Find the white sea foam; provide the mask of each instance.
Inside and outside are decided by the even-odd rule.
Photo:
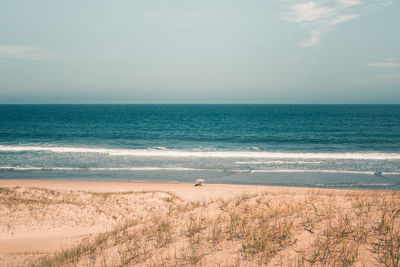
[[[296,169],[278,169],[272,170],[265,169],[261,170],[251,170],[252,173],[332,173],[353,174],[361,174],[374,175],[375,173],[376,172],[370,171],[364,171],[344,170],[324,170]],[[382,172],[382,175],[400,175],[400,172]]]
[[[165,157],[184,158],[188,157],[197,158],[242,158],[265,159],[301,159],[305,160],[310,159],[323,159],[327,160],[332,159],[367,160],[400,160],[400,153],[363,152],[349,153],[307,153],[285,152],[251,151],[202,151],[180,150],[150,149],[119,149],[97,148],[73,147],[30,146],[12,146],[0,145],[0,151],[5,152],[16,152],[39,151],[44,151],[56,153],[94,153],[107,154],[113,156],[125,156],[148,157]]]
[[[238,170],[204,169],[195,168],[173,167],[100,167],[88,168],[66,167],[30,167],[8,166],[0,166],[0,170],[5,171],[36,171],[36,170],[71,171],[77,170],[78,171],[136,171],[209,171],[222,172],[226,171],[237,172],[242,172],[242,170]],[[247,171],[249,170],[244,170]]]
[[[319,161],[284,161],[276,160],[274,161],[238,161],[234,163],[239,164],[250,164],[254,165],[267,164],[319,164],[323,162]]]
[[[60,171],[65,170],[82,170],[85,168],[81,168],[63,167],[22,167],[16,166],[18,167],[10,166],[2,166],[1,165],[0,170],[5,171],[24,171],[43,170],[58,170]]]
[[[320,184],[314,184],[317,186],[348,186],[352,185],[363,186],[390,186],[394,184],[390,183],[358,183],[324,183]]]
[[[348,170],[344,170],[320,169],[322,170],[314,169],[261,169],[257,170],[251,170],[251,173],[330,173],[351,174],[358,174],[375,175],[375,171],[362,171]],[[382,172],[382,175],[379,176],[392,175],[400,175],[400,172]]]
[[[355,174],[361,174],[374,175],[375,172],[371,171],[338,170],[324,170],[302,169],[261,169],[257,170],[243,169],[206,169],[196,168],[174,167],[93,167],[87,168],[65,167],[34,167],[30,166],[26,167],[14,166],[0,166],[0,171],[35,171],[39,170],[52,171],[115,171],[200,171],[223,172],[250,173],[332,173]],[[382,172],[382,175],[400,175],[400,172]]]
[[[217,171],[219,170],[205,169],[192,168],[176,167],[120,167],[118,168],[88,168],[88,170],[97,171]]]

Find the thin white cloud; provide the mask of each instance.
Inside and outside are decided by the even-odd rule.
[[[393,71],[391,72],[373,75],[364,76],[360,77],[354,77],[352,78],[352,82],[359,84],[375,84],[390,83],[399,83],[400,85],[400,72],[397,72]]]
[[[386,61],[384,62],[378,62],[370,63],[367,65],[373,67],[386,68],[393,68],[400,67],[400,63],[398,63],[390,61]]]
[[[336,17],[330,21],[331,26],[332,25],[335,25],[341,23],[357,18],[360,15],[356,14],[344,14],[346,15],[341,15]]]
[[[400,72],[393,72],[391,73],[387,73],[378,75],[379,78],[387,80],[400,80]]]
[[[342,5],[346,7],[348,7],[361,4],[363,2],[360,0],[338,0],[338,2]]]
[[[299,43],[301,47],[308,47],[316,45],[320,43],[321,36],[325,33],[331,31],[339,24],[341,24],[357,18],[367,9],[376,9],[376,7],[385,7],[394,3],[392,0],[374,0],[376,1],[373,6],[370,5],[361,0],[337,0],[315,1],[302,1],[300,4],[299,1],[281,0],[283,5],[285,6],[286,12],[281,14],[281,18],[287,21],[297,23],[304,27],[309,28],[309,37]]]
[[[307,47],[319,44],[319,43],[321,32],[317,31],[314,31],[310,33],[310,35],[309,39],[301,41],[300,46],[303,47]]]
[[[388,1],[384,1],[383,5],[386,7],[389,6],[393,5],[393,0],[386,0]]]
[[[307,2],[309,3],[295,4],[288,7],[291,11],[287,14],[286,18],[288,21],[297,22],[295,23],[311,22],[320,20],[325,17],[327,17],[331,15],[333,11],[333,9],[325,7],[320,6],[318,3],[314,2]]]
[[[300,44],[301,47],[307,47],[319,44],[320,42],[320,36],[324,33],[328,31],[335,25],[354,19],[358,17],[358,15],[356,14],[350,14],[346,15],[338,16],[326,22],[318,28],[316,30],[312,30],[308,39],[301,41]]]
[[[48,52],[43,50],[43,49],[36,47],[29,46],[7,45],[0,45],[0,58],[12,58],[16,59],[35,60],[46,60],[50,59],[54,56]]]
[[[381,68],[382,69],[378,71],[382,73],[369,75],[368,77],[364,77],[360,80],[363,82],[369,83],[386,82],[400,82],[400,73],[398,70],[399,66],[400,68],[400,63],[398,63],[392,58],[387,58],[386,60],[379,62],[377,62],[369,63],[368,66],[377,68]]]

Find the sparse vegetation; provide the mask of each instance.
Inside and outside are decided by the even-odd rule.
[[[0,188],[0,205],[11,215],[27,207],[37,216],[54,206],[70,205],[93,215],[106,217],[111,222],[115,222],[113,230],[87,237],[71,247],[53,255],[32,255],[30,261],[32,266],[55,266],[72,265],[95,266],[135,265],[148,266],[190,266],[195,265],[232,266],[263,265],[300,266],[349,266],[366,264],[362,261],[367,259],[370,264],[380,266],[399,266],[400,258],[400,192],[322,190],[316,189],[305,190],[300,194],[282,190],[268,192],[248,193],[227,199],[221,199],[213,201],[188,201],[170,192],[150,191],[106,193],[68,192],[34,188]],[[118,205],[121,209],[115,211],[105,207]],[[140,212],[133,213],[140,206]],[[126,210],[125,214],[121,214],[120,210]]]

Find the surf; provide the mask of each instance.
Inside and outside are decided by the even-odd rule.
[[[47,146],[22,146],[0,145],[0,152],[40,152],[63,153],[89,153],[106,154],[110,156],[154,157],[187,158],[236,158],[259,159],[301,159],[306,160],[310,159],[333,160],[341,159],[346,160],[400,160],[400,153],[370,152],[337,152],[333,153],[319,152],[286,152],[264,151],[244,151],[240,150],[234,151],[226,151],[222,150],[216,151],[204,151],[182,150],[149,148],[147,149],[125,149],[81,147]]]

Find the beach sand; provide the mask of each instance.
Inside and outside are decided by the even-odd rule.
[[[0,180],[0,266],[51,265],[104,266],[127,265],[150,266],[189,266],[193,265],[212,266],[257,266],[262,265],[277,266],[307,266],[311,265],[370,266],[393,264],[400,259],[400,193],[395,191],[349,190],[209,184],[199,187],[184,183],[160,183],[67,181],[33,180]]]

